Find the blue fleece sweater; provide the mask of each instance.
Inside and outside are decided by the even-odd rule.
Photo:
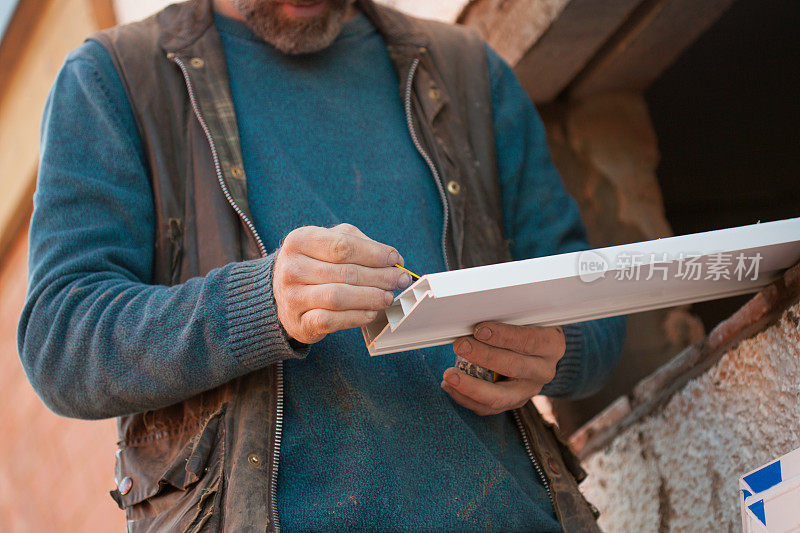
[[[90,41],[69,55],[48,100],[42,131],[42,156],[31,231],[29,295],[20,324],[20,354],[33,385],[51,408],[64,415],[90,418],[120,415],[165,406],[295,353],[278,332],[269,278],[271,258],[226,266],[171,289],[150,285],[154,212],[141,143],[122,85],[106,52]],[[507,414],[481,418],[455,404],[439,389],[442,371],[454,362],[451,348],[441,347],[370,359],[356,329],[333,334],[313,347],[305,358],[287,361],[285,430],[278,484],[278,505],[285,528],[376,527],[459,529],[484,528],[558,530],[546,493],[531,469],[518,434]],[[289,59],[257,39],[242,24],[217,16],[238,118],[253,221],[268,247],[274,248],[294,226],[348,222],[401,250],[408,264],[426,273],[444,269],[438,245],[442,213],[431,176],[409,140],[397,91],[398,81],[380,37],[362,15],[349,22],[332,47],[310,56]],[[566,194],[548,156],[541,122],[508,66],[489,51],[498,164],[503,190],[504,224],[515,260],[586,248],[585,235],[574,203]],[[558,396],[583,396],[598,387],[614,368],[623,337],[623,320],[610,319],[566,326],[568,350],[546,392]],[[246,308],[250,323],[231,323]],[[243,289],[256,296],[243,302]]]

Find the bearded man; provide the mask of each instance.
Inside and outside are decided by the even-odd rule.
[[[365,0],[195,0],[171,6],[147,20],[95,34],[67,57],[45,107],[38,185],[31,227],[29,293],[19,329],[19,351],[31,383],[53,412],[77,418],[118,417],[119,445],[113,498],[126,513],[129,531],[271,530],[593,530],[595,517],[576,486],[583,473],[530,403],[535,394],[577,398],[598,389],[616,365],[624,333],[624,319],[614,318],[556,327],[522,327],[493,322],[476,325],[474,334],[449,345],[370,359],[357,328],[373,320],[411,280],[395,263],[432,272],[586,249],[584,225],[550,160],[541,120],[509,67],[469,29],[415,19]],[[507,378],[491,383],[454,368],[455,354]]]

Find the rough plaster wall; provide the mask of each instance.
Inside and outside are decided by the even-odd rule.
[[[739,476],[800,446],[800,304],[794,304],[773,327],[731,349],[709,372],[691,381],[658,412],[623,431],[608,448],[590,457],[584,464],[590,475],[582,486],[587,497],[603,512],[599,524],[607,532],[656,531],[739,531],[741,527],[737,490]]]

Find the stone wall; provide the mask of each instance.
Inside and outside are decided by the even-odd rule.
[[[595,421],[573,437],[573,445],[585,456],[584,465],[590,475],[582,486],[586,496],[603,512],[599,523],[607,532],[654,531],[739,531],[741,522],[737,491],[739,476],[800,446],[800,313],[800,303],[795,302],[767,329],[715,355],[713,346],[725,346],[729,339],[757,327],[781,300],[770,300],[761,293],[730,319],[716,328],[704,343],[713,347],[688,350],[660,375],[641,383],[632,398],[625,397],[606,413],[606,420]],[[791,273],[790,283],[797,283],[797,266]],[[685,382],[674,394],[669,394],[671,386]],[[598,439],[606,442],[596,450]],[[713,363],[704,370],[703,361]]]

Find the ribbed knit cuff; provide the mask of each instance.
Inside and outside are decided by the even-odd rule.
[[[562,327],[565,336],[566,346],[565,354],[558,362],[554,379],[542,388],[541,394],[552,397],[562,397],[567,396],[572,392],[581,376],[582,358],[584,357],[583,350],[583,336],[582,325],[580,324],[569,324]]]
[[[226,312],[230,352],[248,369],[255,370],[283,360],[304,357],[309,352],[309,346],[289,339],[277,316],[277,308],[272,289],[272,271],[274,260],[274,254],[264,258],[238,263],[233,265],[226,283]]]

